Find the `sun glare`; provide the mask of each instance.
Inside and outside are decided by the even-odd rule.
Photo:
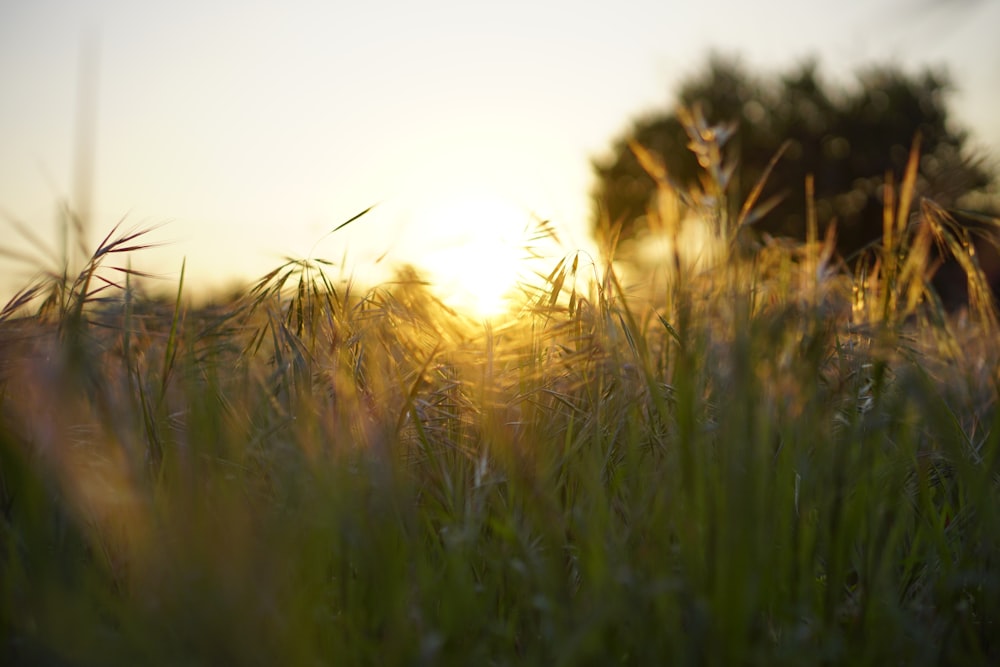
[[[423,206],[414,215],[415,228],[429,247],[419,264],[426,272],[436,292],[447,305],[476,317],[489,318],[503,313],[509,306],[509,299],[521,274],[526,270],[523,247],[526,228],[531,224],[531,214],[503,197],[489,192],[469,191],[438,199]]]

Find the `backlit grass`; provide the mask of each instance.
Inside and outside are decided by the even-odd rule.
[[[934,203],[914,201],[912,172],[888,196],[883,243],[848,269],[811,219],[808,243],[746,241],[755,201],[739,209],[725,203],[724,137],[692,115],[692,139],[708,164],[706,186],[685,199],[715,230],[720,256],[706,268],[686,269],[681,261],[641,285],[627,282],[605,261],[571,253],[531,285],[510,317],[485,326],[443,306],[412,271],[374,290],[334,281],[322,260],[290,261],[224,304],[190,307],[183,281],[171,300],[148,298],[114,257],[144,242],[145,234],[115,229],[77,278],[52,277],[19,294],[3,313],[0,328],[0,623],[5,664],[141,665],[506,664],[870,665],[995,664],[1000,658],[1000,490],[997,322],[984,279],[962,233]],[[969,276],[971,308],[948,316],[929,287],[934,245],[954,254]]]

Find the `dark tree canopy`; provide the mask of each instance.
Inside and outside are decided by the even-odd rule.
[[[816,215],[822,226],[836,220],[839,252],[845,256],[880,236],[882,228],[882,185],[888,172],[898,183],[904,171],[914,137],[920,135],[922,157],[919,164],[918,193],[947,208],[968,205],[968,196],[983,196],[995,177],[989,168],[968,149],[966,132],[954,126],[945,103],[951,86],[945,75],[928,70],[913,76],[894,66],[873,67],[858,73],[856,86],[841,89],[823,82],[816,62],[805,62],[778,76],[760,77],[748,71],[738,60],[712,55],[704,69],[682,83],[676,100],[681,107],[699,106],[710,123],[736,122],[736,131],[725,147],[726,155],[739,163],[728,191],[730,206],[738,209],[765,170],[768,163],[786,139],[790,145],[770,175],[759,202],[780,194],[781,202],[754,226],[773,235],[804,237],[806,213],[805,179],[814,176]],[[633,140],[661,158],[671,179],[684,188],[700,177],[696,157],[686,148],[689,140],[675,112],[640,119],[615,143],[609,159],[595,161],[594,225],[621,222],[623,239],[636,236],[655,190],[654,181],[640,165],[628,143]]]

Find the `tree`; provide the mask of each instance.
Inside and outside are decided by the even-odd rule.
[[[736,123],[734,134],[726,145],[727,155],[737,165],[727,193],[730,207],[738,210],[784,142],[788,146],[768,178],[759,202],[775,197],[778,204],[754,226],[760,233],[804,238],[807,207],[805,181],[810,174],[814,180],[815,209],[821,225],[836,221],[839,252],[846,258],[881,235],[883,215],[882,186],[888,174],[897,184],[902,177],[914,137],[920,136],[921,156],[917,191],[946,208],[967,206],[976,197],[986,197],[996,175],[969,149],[967,131],[954,126],[945,102],[951,87],[946,75],[929,70],[911,76],[895,66],[874,66],[858,73],[856,86],[841,88],[824,83],[816,61],[807,61],[780,75],[765,77],[752,74],[736,59],[713,55],[704,69],[683,82],[676,97],[680,107],[699,106],[709,123]],[[635,238],[640,231],[656,190],[654,181],[641,166],[629,143],[634,141],[661,159],[671,180],[683,189],[689,187],[699,179],[699,167],[676,111],[641,118],[615,143],[609,158],[592,162],[598,180],[593,195],[593,225],[621,224],[622,239]]]

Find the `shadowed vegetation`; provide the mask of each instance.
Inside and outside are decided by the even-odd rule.
[[[948,104],[952,87],[944,72],[929,70],[912,74],[893,66],[870,67],[858,72],[852,86],[839,86],[826,79],[815,60],[779,73],[757,74],[736,59],[714,55],[700,70],[683,81],[676,95],[677,103],[686,107],[699,106],[710,121],[717,123],[727,145],[727,160],[716,175],[728,192],[732,216],[760,183],[759,206],[750,222],[757,237],[776,236],[806,240],[809,206],[822,230],[835,225],[837,253],[852,262],[864,248],[882,238],[885,182],[901,182],[914,136],[920,136],[922,150],[913,181],[917,196],[931,198],[974,237],[988,278],[1000,286],[1000,262],[993,225],[982,221],[1000,211],[997,195],[996,167],[970,140],[969,133],[957,125]],[[609,224],[621,226],[622,247],[618,257],[643,265],[643,240],[660,232],[665,212],[677,207],[672,197],[659,198],[663,192],[632,148],[637,144],[661,161],[663,178],[671,183],[670,193],[687,191],[702,184],[707,157],[689,149],[684,113],[672,110],[651,113],[633,123],[607,156],[594,162],[595,179],[593,225],[598,229]],[[964,274],[952,265],[938,277],[937,287],[949,306],[957,305],[967,296],[962,288]],[[691,207],[681,198],[680,217],[690,214]]]

